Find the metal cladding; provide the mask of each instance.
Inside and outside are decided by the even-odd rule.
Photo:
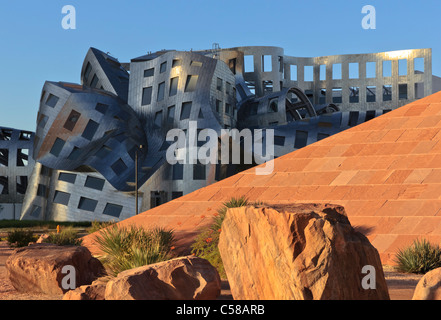
[[[32,157],[34,136],[33,132],[26,131],[3,127],[0,127],[0,219],[15,219],[19,217],[21,209],[21,204],[25,196],[29,181],[29,177],[33,169],[35,162]]]
[[[227,129],[274,129],[274,156],[278,157],[383,114],[415,99],[422,93],[427,96],[432,90],[431,49],[410,50],[361,55],[348,55],[308,58],[285,56],[282,47],[241,47],[224,49],[214,46],[211,50],[197,51],[164,50],[134,58],[130,63],[121,63],[109,54],[93,48],[88,51],[81,70],[81,85],[59,82],[46,82],[43,88],[38,116],[33,155],[38,164],[29,178],[30,186],[24,200],[22,219],[91,220],[124,219],[135,214],[134,185],[137,171],[141,205],[143,211],[213,183],[244,169],[242,164],[204,164],[199,161],[171,164],[166,161],[167,150],[175,141],[166,139],[171,129],[179,129],[185,132],[187,152],[197,151],[206,141],[198,141],[199,130],[210,128],[217,134],[219,151]],[[424,58],[423,70],[417,71],[416,58]],[[384,61],[391,63],[390,76],[384,74]],[[374,77],[368,71],[368,63],[375,62]],[[241,144],[241,153],[256,154]],[[403,59],[406,59],[406,75],[403,75]],[[263,133],[262,142],[267,136]]]

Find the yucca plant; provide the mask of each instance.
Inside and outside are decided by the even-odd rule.
[[[76,245],[78,246],[82,244],[82,240],[78,236],[78,231],[76,230],[72,227],[67,227],[61,229],[60,233],[50,233],[48,237],[42,242],[49,243],[50,243],[62,246],[67,245]]]
[[[174,239],[173,231],[161,228],[157,228],[150,230],[146,230],[140,227],[120,227],[113,225],[100,231],[96,239],[98,247],[104,254],[101,259],[109,274],[115,276],[122,271],[170,259],[171,257],[170,251],[175,240]]]
[[[430,243],[424,239],[422,240],[416,239],[411,246],[401,249],[397,252],[395,260],[396,266],[396,270],[400,272],[423,274],[427,273],[427,272],[436,268],[441,267],[441,249],[438,245],[434,245]]]
[[[223,265],[218,247],[221,228],[223,222],[227,211],[230,208],[240,207],[255,204],[250,202],[244,197],[237,198],[233,198],[223,204],[217,211],[217,215],[214,217],[212,225],[201,231],[201,233],[196,237],[195,241],[192,245],[192,253],[199,257],[206,259],[217,269],[221,277],[222,278],[226,278],[226,274]]]

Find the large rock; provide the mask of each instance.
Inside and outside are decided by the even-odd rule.
[[[72,276],[71,269],[67,269],[62,272],[63,266],[72,266],[75,271],[75,283],[76,287],[89,284],[105,272],[104,268],[99,260],[93,257],[87,248],[82,246],[59,246],[51,244],[34,244],[27,247],[16,249],[6,261],[6,266],[10,280],[15,289],[20,292],[32,293],[61,294],[65,293],[69,288],[63,288],[63,278],[67,276],[65,283],[68,285],[73,282],[67,280]]]
[[[105,300],[105,293],[107,281],[102,279],[98,279],[94,281],[89,285],[84,285],[77,288],[73,290],[69,290],[69,291],[65,293],[62,299],[65,300]]]
[[[342,206],[320,204],[292,204],[282,205],[232,208],[228,210],[222,226],[219,244],[219,248],[234,299],[274,299],[278,300],[289,299],[301,300],[338,299],[389,299],[388,290],[378,252],[370,243],[366,237],[353,229]],[[361,270],[368,265],[373,266],[374,270]],[[371,278],[375,273],[376,277]]]
[[[117,277],[109,281],[106,287],[105,296],[105,300],[210,300],[215,299],[219,296],[221,288],[221,283],[219,275],[217,271],[207,260],[192,256],[186,256],[162,262],[120,272]]]
[[[413,295],[412,300],[441,300],[441,268],[437,268],[428,272],[421,278],[416,287]]]

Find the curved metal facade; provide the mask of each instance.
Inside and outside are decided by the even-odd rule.
[[[225,129],[247,129],[274,128],[274,150],[277,157],[369,120],[416,98],[417,83],[424,83],[424,95],[431,93],[431,50],[427,49],[360,55],[348,55],[308,58],[286,56],[280,47],[238,47],[197,51],[160,51],[132,59],[130,63],[122,63],[108,54],[91,47],[87,53],[81,71],[81,85],[59,82],[46,82],[43,88],[38,116],[34,147],[31,152],[37,163],[32,174],[28,171],[29,187],[23,202],[22,219],[84,220],[121,220],[135,214],[134,186],[136,170],[138,177],[141,210],[145,210],[220,180],[240,170],[242,166],[193,163],[170,165],[166,160],[166,152],[171,143],[165,139],[170,129],[180,129],[189,134],[190,124],[197,123],[197,130],[208,128],[213,129],[220,137]],[[424,73],[414,72],[414,58],[424,57]],[[391,61],[391,77],[383,77],[383,61]],[[366,72],[368,62],[375,62],[374,77],[370,78]],[[334,65],[340,65],[340,79],[334,79]],[[407,61],[405,77],[399,68],[405,57]],[[379,93],[390,88],[391,92],[380,99]],[[354,78],[353,64],[357,65],[357,78]],[[187,146],[192,146],[194,141],[187,141]],[[405,96],[403,84],[407,84]],[[138,166],[134,165],[137,154]]]

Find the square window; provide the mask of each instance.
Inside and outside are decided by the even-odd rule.
[[[349,102],[352,103],[359,103],[359,87],[349,87],[349,91],[350,93],[349,98]]]
[[[254,56],[252,55],[245,55],[244,58],[244,72],[254,72]]]
[[[274,136],[274,144],[278,146],[284,146],[285,142],[285,136]]]
[[[7,149],[0,149],[0,167],[8,167],[9,165],[9,150]]]
[[[293,81],[297,81],[297,65],[290,65],[290,80]]]
[[[217,82],[216,87],[218,91],[222,91],[223,89],[223,82],[221,78],[217,78]]]
[[[24,141],[30,141],[32,134],[31,132],[23,131],[21,131],[19,136],[19,140]]]
[[[185,92],[191,92],[195,90],[196,88],[197,83],[198,79],[198,75],[189,75],[188,74],[185,88]]]
[[[72,110],[67,119],[64,125],[64,128],[70,131],[72,131],[73,130],[81,115],[80,113],[74,110]]]
[[[84,138],[91,141],[97,130],[99,126],[100,125],[96,122],[90,119],[82,135]]]
[[[98,202],[97,200],[91,199],[85,197],[81,197],[79,202],[78,209],[79,209],[87,211],[94,212]]]
[[[144,77],[150,77],[154,76],[154,68],[149,68],[151,69],[144,70]]]
[[[109,106],[105,104],[99,103],[98,102],[95,108],[95,110],[96,110],[101,113],[104,114],[107,112]]]
[[[367,86],[366,89],[366,102],[375,102],[376,100],[376,86]]]
[[[167,121],[168,123],[172,123],[174,122],[175,114],[175,107],[174,105],[169,107],[168,108],[167,117]]]
[[[119,218],[122,211],[123,207],[119,205],[110,203],[107,203],[103,211],[103,214],[112,216],[118,218]]]
[[[56,203],[60,204],[65,205],[67,206],[69,202],[70,198],[70,194],[65,192],[60,191],[56,190],[55,193],[54,197],[53,202]]]
[[[78,159],[81,153],[81,151],[78,147],[74,147],[68,157],[68,159],[73,161]]]
[[[46,197],[47,197],[47,190],[48,190],[46,186],[47,185],[39,184],[37,190],[37,196]]]
[[[401,76],[406,76],[407,74],[407,59],[401,59],[399,60],[398,61],[398,75]]]
[[[147,105],[151,104],[152,92],[152,87],[145,87],[147,88],[143,88],[142,99],[141,105]]]
[[[190,66],[196,67],[200,67],[202,66],[202,62],[196,61],[191,61]]]
[[[384,85],[383,88],[383,101],[391,101],[392,99],[392,85]]]
[[[400,84],[398,85],[399,93],[399,100],[407,100],[408,98],[408,88],[407,84]]]
[[[160,69],[160,73],[164,73],[166,71],[167,67],[167,63],[166,61],[162,63],[161,62]]]
[[[54,108],[59,100],[60,99],[56,96],[52,94],[49,94],[49,96],[47,100],[46,101],[46,105],[50,107]]]
[[[231,110],[230,109],[230,104],[226,103],[225,106],[225,112],[226,114],[230,114]]]
[[[304,66],[304,81],[308,81],[309,82],[314,80],[313,73],[313,66]]]
[[[29,149],[17,149],[17,167],[25,167],[28,165],[29,161]]]
[[[180,163],[175,163],[177,164],[172,165],[172,179],[175,180],[183,180],[183,173],[184,165]]]
[[[390,60],[386,60],[384,61],[383,62],[383,77],[391,77],[392,75],[392,61]]]
[[[44,128],[48,120],[48,116],[41,114],[38,121],[38,127],[43,128]]]
[[[262,72],[271,72],[272,70],[272,56],[270,55],[263,55],[262,58]]]
[[[180,120],[182,120],[190,118],[191,109],[192,103],[190,102],[186,102],[182,103],[182,104]]]
[[[366,62],[366,78],[376,78],[376,62]]]
[[[58,179],[60,181],[64,181],[69,183],[74,184],[76,180],[76,174],[67,173],[63,172],[60,172]]]
[[[28,176],[17,176],[16,179],[16,188],[17,194],[22,194],[23,196],[26,192],[26,191],[28,184]]]
[[[172,62],[172,68],[179,66],[181,66],[181,60],[179,59],[174,59]]]
[[[170,79],[170,85],[169,96],[173,96],[177,94],[178,87],[179,77],[175,77]]]
[[[333,64],[332,73],[332,78],[335,79],[342,79],[342,67],[341,63],[336,63],[338,64]]]
[[[158,87],[157,100],[158,102],[163,100],[164,98],[165,86],[165,82],[160,82],[162,83],[159,83]]]
[[[298,149],[306,146],[307,144],[308,132],[306,131],[296,130],[294,148]]]
[[[157,111],[159,112],[156,112],[154,121],[154,125],[159,128],[161,127],[162,121],[162,111]]]
[[[352,79],[358,79],[359,77],[359,63],[349,63],[349,78]]]
[[[417,74],[421,74],[425,72],[425,67],[424,58],[422,57],[417,57],[419,58],[414,58],[414,73]]]
[[[39,218],[41,213],[42,208],[40,206],[34,205],[33,204],[32,210],[30,214],[30,216],[34,217],[35,218]]]
[[[111,167],[115,174],[118,175],[123,174],[128,168],[121,158],[114,162]]]
[[[57,157],[58,157],[63,147],[64,147],[65,141],[57,137],[51,149],[50,153]]]
[[[333,88],[332,91],[332,102],[335,103],[342,103],[342,88]]]

